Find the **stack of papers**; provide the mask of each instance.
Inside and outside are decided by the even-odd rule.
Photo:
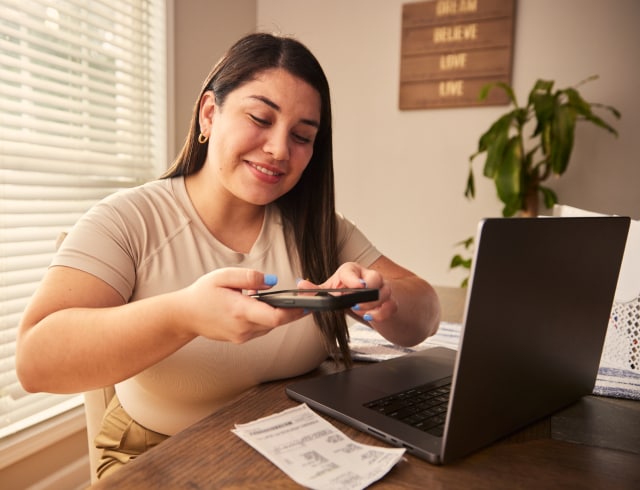
[[[377,332],[370,327],[360,323],[356,323],[350,326],[349,330],[350,334],[350,348],[353,360],[362,361],[380,361],[389,359],[417,351],[435,347],[445,347],[458,351],[458,347],[462,325],[457,323],[441,322],[438,330],[435,334],[419,344],[411,348],[400,347],[393,344],[386,340]]]

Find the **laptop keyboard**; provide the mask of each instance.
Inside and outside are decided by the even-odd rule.
[[[451,378],[447,378],[444,383],[436,386],[432,383],[387,396],[383,398],[366,403],[364,406],[403,422],[430,434],[441,437],[443,433],[451,386]]]

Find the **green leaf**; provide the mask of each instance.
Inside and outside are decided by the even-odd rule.
[[[579,93],[574,88],[568,88],[560,92],[567,96],[568,100],[567,105],[571,106],[577,113],[582,115],[587,116],[592,114],[591,105],[585,101]]]
[[[617,137],[618,136],[618,132],[611,126],[599,117],[592,113],[587,117],[585,117],[585,119],[604,129],[605,129]]]
[[[466,249],[468,249],[473,245],[474,241],[474,237],[472,236],[471,236],[466,239],[456,243],[455,245],[458,246],[462,246]]]
[[[526,124],[530,117],[530,110],[526,108],[518,108],[513,111],[515,123],[517,124],[517,130],[520,132],[523,126]]]
[[[615,118],[620,119],[620,112],[616,109],[610,106],[606,106],[598,104],[590,104],[584,100],[576,90],[572,88],[567,88],[565,92],[568,98],[568,104],[575,109],[578,115],[617,136],[618,134],[616,130],[611,126],[595,114],[593,113],[592,108],[595,107],[605,109],[612,113]]]
[[[451,269],[460,267],[462,268],[469,269],[471,265],[472,259],[464,259],[461,255],[457,254],[452,258],[450,266]]]
[[[502,213],[503,217],[509,217],[513,216],[522,209],[522,197],[518,195],[513,195],[505,205],[503,208]]]
[[[591,75],[585,79],[584,79],[577,84],[576,83],[576,87],[578,87],[584,84],[598,79],[600,77],[596,74],[592,75]]]
[[[545,207],[548,209],[552,208],[558,201],[558,198],[556,194],[552,189],[542,186],[540,186],[539,189],[542,194]]]
[[[552,125],[551,121],[545,121],[545,123],[541,125],[540,131],[540,135],[541,147],[543,155],[547,156],[551,153],[552,135]]]
[[[555,98],[552,94],[543,93],[541,94],[533,94],[530,98],[533,105],[536,122],[537,123],[534,131],[532,137],[534,137],[544,132],[545,129],[549,127],[554,115],[555,105]]]
[[[505,114],[495,121],[487,131],[480,137],[477,152],[470,157],[470,162],[479,154],[488,150],[499,136],[505,132],[508,132],[510,126],[515,116],[515,111]]]
[[[551,137],[551,142],[549,158],[549,162],[552,172],[558,175],[562,175],[566,171],[573,147],[576,117],[576,113],[573,107],[564,105],[560,105],[557,110],[552,124]]]
[[[503,161],[506,147],[509,139],[507,130],[498,134],[496,138],[488,149],[483,172],[484,176],[490,178],[494,178],[502,161]]]
[[[480,101],[484,101],[488,96],[489,92],[494,88],[495,84],[493,83],[488,83],[482,86],[478,96],[478,100]]]
[[[612,113],[612,114],[616,119],[620,119],[621,117],[621,113],[614,107],[606,105],[596,103],[592,103],[591,106],[599,108],[604,109]]]
[[[517,200],[521,200],[522,168],[523,159],[522,158],[522,151],[519,137],[515,136],[509,139],[504,152],[504,156],[498,165],[494,179],[496,185],[498,196],[502,202],[508,205],[508,207],[513,206]]]
[[[472,168],[470,168],[467,180],[467,182],[464,194],[466,198],[471,199],[475,198],[475,181]]]
[[[531,94],[533,94],[541,92],[545,93],[550,94],[553,88],[555,82],[548,80],[538,79],[535,84],[531,92],[529,101],[531,102]]]
[[[518,103],[512,88],[509,84],[502,82],[492,82],[484,85],[481,89],[477,100],[483,101],[487,98],[490,92],[493,88],[498,87],[502,89],[507,95],[514,106],[518,108]]]
[[[478,153],[472,155],[471,160],[479,153],[486,151],[487,155],[483,169],[483,173],[486,177],[493,178],[500,161],[502,161],[509,134],[509,130],[516,112],[516,110],[506,114],[493,123],[491,127],[487,132],[483,134],[479,142],[479,148]]]

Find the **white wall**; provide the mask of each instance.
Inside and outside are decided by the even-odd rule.
[[[470,153],[474,153],[479,135],[507,108],[471,108],[413,111],[397,110],[401,29],[402,0],[257,0],[257,28],[296,36],[316,54],[325,69],[332,87],[338,207],[358,224],[386,255],[440,285],[458,285],[462,274],[447,270],[456,242],[473,234],[479,218],[500,215],[501,208],[492,186],[477,173],[479,184],[476,201],[468,202],[463,195]],[[640,3],[635,0],[518,0],[516,19],[513,82],[517,96],[523,101],[536,78],[555,79],[559,88],[571,85],[595,73],[601,78],[580,89],[586,100],[616,106],[624,116],[616,125],[621,135],[617,140],[600,129],[583,126],[577,129],[576,146],[569,169],[561,181],[553,184],[563,203],[640,218],[640,166],[637,159],[640,152],[640,98],[635,94],[640,86],[640,68],[636,52],[640,42]]]

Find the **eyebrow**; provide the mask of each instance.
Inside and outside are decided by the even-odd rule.
[[[279,112],[281,111],[281,107],[270,99],[264,96],[256,95],[252,95],[248,97],[254,99],[255,99],[260,101],[264,103],[275,110]],[[311,119],[302,119],[301,122],[305,124],[309,125],[317,129],[319,128],[319,122]]]

